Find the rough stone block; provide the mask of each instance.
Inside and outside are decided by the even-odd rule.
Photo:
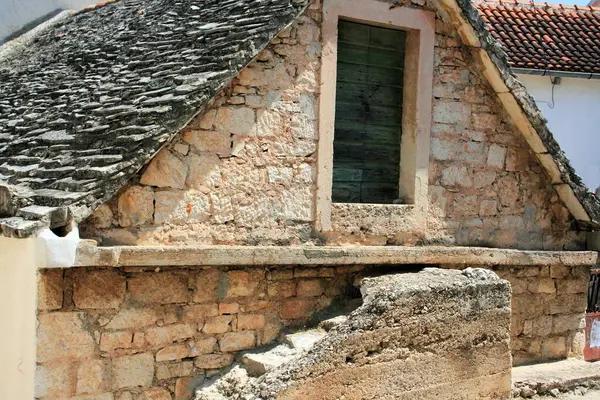
[[[201,375],[200,377],[186,377],[177,379],[175,386],[175,400],[188,400],[194,397],[194,389],[204,381],[204,379]]]
[[[161,364],[156,367],[156,378],[159,380],[163,380],[172,378],[188,376],[192,374],[193,366],[193,361],[184,361],[174,364]]]
[[[562,336],[557,336],[555,337],[551,337],[543,338],[541,344],[541,357],[548,359],[555,359],[566,358],[567,355],[566,338]]]
[[[214,124],[216,116],[216,109],[212,109],[207,111],[201,115],[199,123],[199,127],[202,129],[209,130],[213,129]]]
[[[219,315],[218,306],[217,302],[210,304],[201,304],[197,305],[187,306],[183,308],[183,320],[189,322],[196,322],[196,323],[204,321],[207,317],[213,317]]]
[[[434,103],[433,112],[433,121],[439,123],[466,125],[469,121],[470,109],[468,104],[460,102],[448,101],[439,101]]]
[[[206,334],[216,334],[223,333],[227,332],[231,330],[231,326],[233,319],[233,317],[229,315],[223,315],[207,319],[204,324],[202,331]]]
[[[493,216],[497,214],[498,210],[497,201],[493,200],[482,200],[479,209],[479,216],[485,217],[489,216]]]
[[[221,351],[226,352],[233,352],[241,350],[249,349],[255,347],[256,343],[256,339],[254,331],[242,331],[240,332],[233,332],[225,333],[219,341],[219,346]]]
[[[77,393],[82,394],[88,394],[101,393],[110,390],[110,362],[106,360],[101,360],[93,359],[81,363],[77,371]]]
[[[537,279],[532,282],[528,285],[528,288],[531,293],[543,293],[552,294],[556,293],[555,281],[551,279],[545,278],[540,278],[542,279]]]
[[[206,338],[196,339],[198,340],[187,342],[190,347],[190,356],[192,357],[197,356],[201,354],[206,354],[213,353],[217,348],[217,341],[215,337],[204,337]]]
[[[499,169],[504,169],[504,166],[506,154],[506,148],[502,146],[496,144],[492,144],[488,152],[487,163],[488,167]]]
[[[255,123],[255,113],[253,109],[245,107],[222,107],[218,109],[215,122],[215,130],[222,132],[236,134],[247,134],[249,128],[253,127]]]
[[[245,271],[229,271],[227,274],[227,288],[226,297],[242,297],[249,296],[253,295],[259,285],[259,281],[252,279],[253,277],[249,272]]]
[[[234,354],[207,354],[196,357],[194,363],[196,367],[203,369],[216,369],[225,367],[229,365],[233,362],[234,358]]]
[[[176,224],[182,224],[207,221],[210,216],[210,201],[207,195],[196,191],[160,191],[155,193],[155,205],[154,220],[155,224],[163,224],[167,223]]]
[[[279,270],[274,270],[269,272],[267,275],[267,279],[270,280],[286,280],[293,279],[294,275],[294,270],[292,269],[277,269]]]
[[[98,207],[90,217],[88,217],[88,221],[94,226],[100,229],[106,229],[111,227],[113,220],[113,212],[108,204],[103,204],[99,207]]]
[[[264,328],[265,324],[265,319],[264,315],[256,314],[240,314],[237,318],[237,330],[258,330]]]
[[[131,296],[131,301],[142,304],[159,304],[182,303],[188,302],[190,298],[190,293],[188,287],[187,276],[180,274],[163,272],[151,274],[136,275],[129,279],[128,285],[128,289]]]
[[[116,358],[112,360],[112,380],[113,390],[131,387],[151,387],[154,375],[154,359],[151,353],[143,353],[134,355]]]
[[[283,281],[274,281],[269,283],[267,291],[269,297],[279,298],[281,297],[285,298],[287,297],[291,297],[296,295],[296,282],[292,280],[285,280]]]
[[[583,313],[576,313],[578,314],[558,315],[553,315],[553,326],[552,333],[557,334],[562,334],[575,331],[581,330],[585,328],[585,319]]]
[[[163,388],[151,388],[151,389],[144,391],[142,397],[143,400],[172,400],[171,394],[170,393],[167,389]]]
[[[95,343],[93,338],[86,328],[85,314],[77,312],[54,312],[47,314],[43,314],[39,316],[39,321],[37,349],[37,362],[44,362],[61,359],[76,359],[87,358],[93,354],[95,347]]]
[[[221,282],[221,277],[222,273],[216,268],[201,270],[196,276],[195,283],[195,291],[193,297],[193,301],[196,303],[200,303],[212,301],[216,301],[218,298],[219,283]]]
[[[174,155],[167,149],[163,149],[154,157],[141,177],[140,182],[142,185],[161,187],[168,187],[176,189],[183,189],[185,186],[185,182],[188,170],[188,166],[182,162],[179,158]]]
[[[125,329],[134,328],[138,329],[156,323],[158,317],[155,310],[146,308],[133,308],[129,309],[120,309],[105,327],[109,329]]]
[[[116,270],[97,270],[77,269],[75,273],[73,297],[73,301],[78,308],[85,309],[98,309],[119,308],[125,298],[126,284],[126,277]]]
[[[550,277],[556,279],[561,279],[569,275],[570,273],[570,268],[566,266],[562,265],[553,265],[555,266],[550,266]]]
[[[232,141],[230,132],[207,131],[190,130],[183,132],[182,139],[196,148],[199,152],[205,152],[214,153],[222,157],[228,157],[231,151],[231,143]]]
[[[36,367],[34,387],[34,394],[36,398],[68,398],[75,393],[76,383],[77,364],[70,362],[54,362],[46,365],[39,365]]]
[[[130,186],[120,195],[118,201],[119,225],[123,227],[135,226],[142,225],[147,222],[151,221],[154,211],[154,192],[151,187]]]
[[[532,321],[533,325],[533,329],[532,333],[536,336],[544,337],[548,335],[552,332],[553,321],[553,317],[544,315],[535,319]]]
[[[316,312],[316,300],[311,298],[292,298],[284,300],[279,314],[282,319],[302,319],[310,317],[315,310]]]
[[[39,271],[38,278],[38,310],[52,310],[61,309],[63,302],[63,269],[45,269]]]
[[[160,327],[148,328],[145,334],[145,341],[151,346],[160,346],[170,344],[174,342],[193,337],[195,333],[195,330],[193,326],[189,324],[176,324]]]
[[[220,168],[221,162],[219,158],[216,154],[203,153],[199,155],[191,153],[186,158],[186,162],[189,167],[189,171],[186,184],[189,188],[204,190],[207,188],[212,188],[221,184],[222,180],[221,172]]]
[[[449,187],[459,187],[468,188],[472,187],[472,180],[469,172],[466,167],[462,167],[453,165],[447,168],[442,171],[442,177],[441,181],[444,186]]]
[[[220,303],[219,306],[219,313],[224,315],[237,314],[239,311],[240,307],[238,303],[237,302],[234,302],[230,303]]]
[[[126,349],[132,347],[133,335],[131,332],[122,331],[120,332],[103,332],[101,336],[100,343],[100,351],[112,351],[116,349]]]
[[[299,280],[297,284],[297,295],[301,297],[308,297],[319,296],[323,294],[325,290],[325,281],[317,279],[311,280]]]
[[[156,354],[156,361],[159,362],[178,360],[189,357],[190,355],[190,347],[186,344],[177,344],[175,345],[167,346],[160,350]]]
[[[588,285],[587,281],[582,280],[568,279],[560,279],[556,281],[557,289],[557,294],[559,295],[566,294],[570,294],[587,293]]]

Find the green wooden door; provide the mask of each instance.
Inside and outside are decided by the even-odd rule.
[[[391,203],[398,198],[404,62],[406,36],[404,31],[394,30],[345,21],[339,21],[335,132],[334,135],[333,202],[365,203]]]

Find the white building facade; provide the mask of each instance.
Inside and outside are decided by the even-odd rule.
[[[526,87],[528,91],[535,99],[538,106],[548,121],[548,126],[575,169],[582,178],[585,184],[594,192],[600,185],[600,157],[598,151],[600,147],[600,79],[595,79],[590,73],[587,77],[569,77],[568,73],[553,73],[554,76],[546,75],[519,74],[518,78]]]

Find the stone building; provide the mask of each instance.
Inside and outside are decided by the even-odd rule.
[[[63,14],[0,49],[0,278],[11,285],[3,290],[0,314],[7,327],[2,337],[3,398],[78,399],[187,399],[199,382],[232,363],[238,352],[274,342],[282,329],[303,324],[341,298],[352,296],[354,278],[379,271],[426,265],[450,268],[482,267],[491,269],[512,284],[511,349],[513,365],[581,355],[589,267],[596,263],[596,252],[586,251],[586,233],[599,228],[600,200],[583,185],[547,128],[539,110],[509,68],[506,56],[468,0],[414,0],[410,2],[367,0],[206,0],[113,1],[73,14]]]

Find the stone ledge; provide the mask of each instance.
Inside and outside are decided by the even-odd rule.
[[[587,362],[582,360],[570,359],[566,360],[518,367],[512,369],[513,391],[514,397],[532,397],[536,394],[542,394],[550,392],[554,389],[558,389],[562,391],[571,390],[578,386],[587,386],[600,382],[600,366],[596,363]]]
[[[529,266],[538,266],[565,265],[569,266],[594,265],[598,257],[596,252],[586,251],[575,252],[559,251],[529,251],[505,249],[462,247],[442,247],[438,246],[416,247],[391,246],[315,247],[240,246],[188,246],[184,247],[164,246],[132,246],[98,247],[87,241],[81,241],[74,266],[102,266],[115,267],[138,266],[228,266],[273,265],[346,265],[369,264],[457,264],[483,266],[500,265]]]

